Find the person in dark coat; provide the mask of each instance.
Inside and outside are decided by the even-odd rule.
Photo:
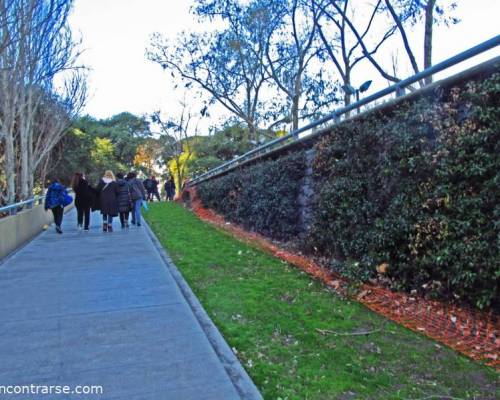
[[[127,174],[127,180],[130,185],[131,195],[133,203],[132,212],[132,221],[131,221],[133,225],[141,226],[141,211],[142,201],[146,200],[146,196],[145,189],[143,183],[137,176],[135,172],[132,171]]]
[[[48,188],[46,195],[45,200],[44,206],[45,210],[51,209],[52,213],[53,213],[54,221],[57,233],[61,234],[63,233],[61,227],[64,211],[64,207],[69,204],[68,202],[71,197],[68,195],[66,187],[61,184],[57,179],[54,179]]]
[[[183,203],[184,207],[191,208],[191,194],[189,190],[188,191],[189,178],[185,178],[181,186],[181,196]]]
[[[158,189],[159,182],[156,180],[155,176],[151,176],[150,181],[151,187],[151,191],[150,195],[148,192],[148,201],[154,201],[154,197],[156,197],[158,201],[161,201]]]
[[[166,181],[164,185],[166,200],[169,201],[173,201],[173,200],[175,196],[175,183],[174,179],[172,175],[170,175]]]
[[[143,185],[147,194],[147,195],[143,200],[151,201],[153,194],[152,195],[153,184],[150,178],[147,178],[142,181]]]
[[[115,177],[112,171],[107,170],[101,179],[96,189],[99,197],[99,205],[103,219],[103,232],[113,232],[112,226],[113,218],[119,214],[118,203],[118,197],[119,187],[115,180]]]
[[[82,230],[82,225],[84,225],[84,231],[89,231],[90,217],[90,210],[92,206],[93,202],[93,188],[91,187],[86,179],[84,174],[77,172],[73,176],[71,185],[74,191],[75,195],[75,206],[77,210],[77,224],[78,230]]]
[[[118,197],[117,197],[120,220],[122,229],[125,228],[129,228],[128,220],[129,216],[132,206],[132,200],[129,182],[124,179],[123,173],[116,173],[118,189]]]

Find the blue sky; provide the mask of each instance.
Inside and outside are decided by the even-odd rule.
[[[123,111],[129,111],[136,114],[148,114],[158,108],[174,113],[178,109],[182,94],[174,91],[174,85],[169,74],[164,73],[161,68],[146,59],[145,52],[151,32],[159,32],[174,39],[182,30],[202,29],[189,13],[192,0],[76,0],[70,23],[76,35],[81,37],[85,51],[81,61],[91,69],[89,76],[89,88],[90,96],[84,112],[99,118],[104,118]],[[457,16],[462,20],[459,24],[450,28],[436,27],[434,47],[434,61],[438,62],[500,33],[498,18],[500,14],[500,0],[458,0]],[[500,48],[488,53],[468,64],[471,65],[500,54]],[[365,74],[371,74],[377,79],[373,70],[366,70]],[[214,113],[219,118],[224,118],[224,112]],[[465,68],[465,65],[455,68],[455,71]],[[375,84],[373,90],[378,89]]]

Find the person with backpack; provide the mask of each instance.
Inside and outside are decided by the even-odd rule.
[[[131,223],[134,225],[141,226],[141,210],[142,202],[146,199],[146,195],[145,190],[143,183],[137,176],[135,172],[132,171],[127,174],[127,179],[130,186],[131,196],[133,202],[132,213],[132,219]]]
[[[49,209],[52,211],[55,225],[56,232],[59,234],[63,233],[61,226],[63,218],[64,212],[64,207],[68,205],[73,201],[72,197],[68,193],[66,187],[61,184],[57,179],[54,179],[48,188],[45,199],[44,207],[46,211]]]
[[[118,186],[118,194],[117,198],[119,215],[122,229],[129,228],[128,220],[130,212],[132,208],[132,203],[131,188],[129,182],[124,179],[124,174],[120,172],[116,174],[117,180],[116,182]]]
[[[80,231],[84,225],[84,231],[89,232],[90,216],[90,210],[92,205],[93,199],[93,188],[89,184],[86,179],[83,173],[78,172],[73,175],[71,185],[75,194],[75,206],[77,210],[77,227],[79,231]]]
[[[112,171],[106,170],[96,189],[99,201],[99,208],[103,217],[103,232],[113,232],[112,224],[113,218],[119,214],[118,205],[118,198],[119,188]]]

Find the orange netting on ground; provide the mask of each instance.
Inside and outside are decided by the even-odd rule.
[[[483,312],[471,308],[453,305],[443,302],[430,300],[404,293],[392,291],[386,288],[369,284],[363,284],[356,297],[358,301],[373,311],[414,331],[427,336],[448,346],[473,359],[485,362],[488,365],[500,370],[500,317],[492,313]],[[345,294],[347,282],[344,278],[304,256],[282,248],[261,235],[246,231],[240,227],[225,221],[223,217],[202,206],[201,201],[197,198],[195,189],[190,187],[189,192],[191,207],[198,217],[230,233],[238,239],[255,246],[289,263],[294,265],[338,292]]]

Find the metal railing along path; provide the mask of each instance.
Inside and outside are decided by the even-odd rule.
[[[34,196],[33,198],[19,202],[4,206],[0,207],[0,214],[6,213],[10,215],[15,215],[19,211],[23,209],[30,209],[37,205],[42,204],[46,196],[42,195],[43,196]]]
[[[13,215],[18,214],[16,213],[25,209],[32,209],[34,206],[42,204],[45,199],[45,194],[40,196],[34,196],[33,198],[22,201],[8,205],[0,207],[0,215],[3,214]],[[74,196],[74,191],[68,188],[68,193]]]
[[[464,61],[496,47],[500,45],[500,34],[486,41],[439,63],[428,68],[410,77],[403,80],[347,106],[337,109],[331,113],[317,120],[291,132],[284,136],[272,140],[214,168],[196,177],[189,182],[187,186],[192,186],[234,168],[250,159],[254,159],[266,154],[298,141],[301,133],[314,129],[327,122],[332,121],[336,123],[340,122],[341,116],[395,92],[398,97],[405,94],[405,88],[413,84]],[[283,145],[286,141],[290,142]]]

